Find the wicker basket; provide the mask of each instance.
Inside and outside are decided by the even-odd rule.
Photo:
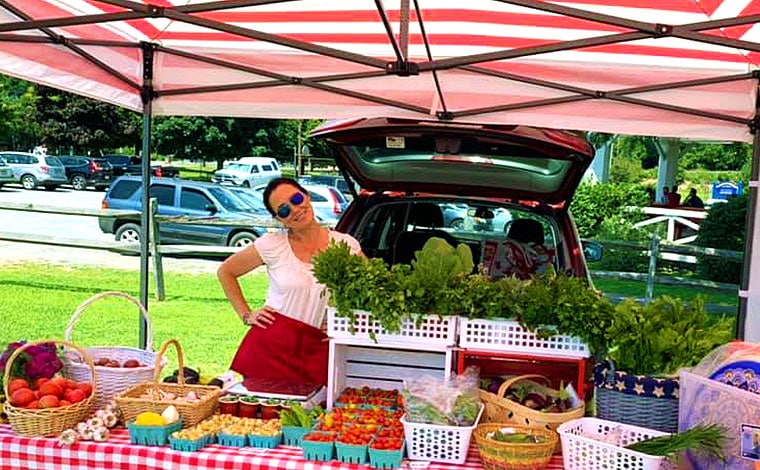
[[[84,381],[93,383],[93,390],[89,397],[82,401],[68,406],[63,407],[40,409],[28,409],[15,407],[8,403],[4,404],[4,410],[15,433],[28,436],[43,437],[57,436],[63,431],[70,428],[75,428],[76,424],[86,419],[89,414],[97,388],[96,372],[92,360],[87,351],[66,341],[44,340],[28,343],[17,349],[12,353],[7,362],[3,377],[5,395],[9,397],[8,388],[13,361],[26,349],[37,344],[53,342],[59,345],[64,345],[79,352],[84,358],[89,368],[90,375]]]
[[[557,433],[550,430],[517,425],[506,423],[480,424],[474,431],[474,436],[484,470],[538,470],[545,469],[548,465],[559,439]],[[538,436],[547,440],[542,443],[515,443],[501,442],[488,438],[489,434],[504,428],[514,429],[515,432]]]
[[[176,348],[178,361],[178,384],[162,383],[159,379],[161,368],[156,368],[152,381],[136,385],[115,396],[115,400],[122,413],[123,421],[127,423],[135,420],[137,415],[146,411],[161,413],[170,405],[174,405],[182,418],[184,428],[191,427],[214,414],[217,408],[221,389],[212,386],[185,384],[184,369],[184,358],[182,348],[177,340],[171,339],[163,343],[157,355],[157,363],[162,360],[168,346],[172,345]],[[159,391],[175,394],[178,397],[183,397],[193,390],[200,400],[194,403],[178,402],[174,400],[160,400]],[[143,398],[146,391],[150,394],[151,398]]]
[[[594,376],[597,417],[601,419],[623,423],[670,433],[678,432],[679,404],[680,385],[678,378],[660,378],[645,376],[634,376],[621,371],[616,371],[612,363],[607,361],[595,366]]]
[[[125,299],[137,306],[147,326],[146,333],[147,341],[146,350],[129,347],[107,347],[103,346],[86,348],[88,352],[95,360],[106,357],[123,363],[128,360],[134,359],[145,366],[133,368],[96,366],[98,386],[94,402],[95,408],[102,408],[116,395],[134,385],[152,380],[156,365],[156,354],[153,350],[152,324],[147,312],[137,299],[127,294],[119,292],[102,292],[88,299],[77,308],[71,318],[65,332],[65,339],[70,342],[74,327],[86,308],[102,298],[117,297]],[[86,364],[78,362],[79,356],[71,357],[67,356],[65,363],[65,374],[79,381],[89,378],[89,370]],[[161,366],[166,365],[164,360]]]
[[[518,382],[533,379],[541,379],[546,385],[550,383],[549,379],[541,375],[522,375],[511,378],[502,383],[496,395],[485,390],[480,390],[480,397],[485,405],[485,410],[483,418],[483,423],[506,423],[535,428],[540,428],[555,431],[559,425],[570,420],[582,417],[585,413],[585,404],[568,411],[553,413],[538,411],[522,405],[517,402],[505,397],[507,390]],[[557,397],[559,392],[545,385],[531,381],[534,388],[545,395]],[[556,441],[556,452],[561,452],[561,443]]]

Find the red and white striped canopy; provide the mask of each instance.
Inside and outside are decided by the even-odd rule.
[[[535,0],[242,0],[216,1],[188,0],[0,0],[0,72],[142,111],[145,97],[152,97],[152,114],[287,118],[410,117],[472,122],[509,123],[616,133],[750,141],[758,82],[753,74],[760,60],[760,0],[597,0],[550,2]]]

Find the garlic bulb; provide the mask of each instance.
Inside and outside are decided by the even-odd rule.
[[[101,418],[105,427],[109,428],[113,428],[118,422],[118,417],[113,413],[109,411],[106,411]]]
[[[79,436],[82,440],[92,440],[94,431],[92,427],[91,427],[85,423],[79,423],[77,427]],[[85,425],[80,428],[81,427],[79,426],[83,424]]]
[[[63,446],[69,446],[75,443],[78,437],[78,432],[73,429],[66,429],[60,434],[59,438],[59,444]]]
[[[96,416],[96,417],[91,418],[87,421],[87,425],[88,425],[93,428],[105,427],[104,422],[102,418]]]
[[[98,427],[93,429],[93,433],[92,438],[95,442],[103,442],[107,440],[110,434],[109,430],[105,427]]]

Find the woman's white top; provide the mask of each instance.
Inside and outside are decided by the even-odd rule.
[[[300,260],[293,251],[286,232],[279,233],[268,233],[254,241],[254,245],[267,267],[269,278],[269,284],[266,301],[267,305],[282,314],[318,328],[321,326],[329,298],[328,293],[324,285],[318,283],[312,272],[312,264]],[[338,242],[345,241],[353,253],[357,254],[362,250],[358,241],[349,235],[331,230],[329,234],[329,240]]]

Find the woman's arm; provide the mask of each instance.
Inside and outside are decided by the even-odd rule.
[[[236,313],[244,323],[249,324],[253,321],[255,316],[252,312],[246,300],[239,282],[238,278],[265,264],[254,244],[251,245],[227,258],[221,265],[217,271],[217,275],[223,290]]]

